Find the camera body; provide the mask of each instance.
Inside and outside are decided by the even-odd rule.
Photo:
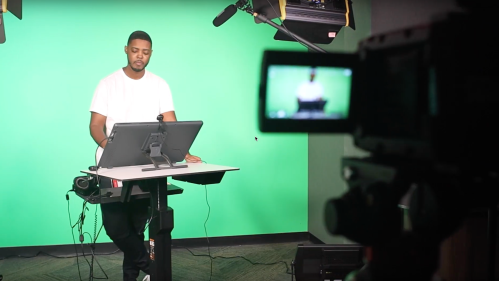
[[[497,55],[491,50],[486,52],[487,44],[493,39],[477,37],[473,40],[463,40],[463,34],[473,34],[475,22],[480,22],[481,18],[472,14],[449,13],[447,17],[423,26],[372,36],[360,42],[356,53],[330,53],[326,54],[286,51],[265,51],[262,64],[259,93],[259,127],[262,132],[346,133],[353,135],[356,146],[377,155],[400,157],[417,160],[427,160],[468,166],[498,165],[495,160],[483,164],[483,159],[492,159],[499,156],[490,126],[498,116],[499,97],[495,95],[497,71]],[[284,86],[291,83],[296,89],[300,85],[291,79],[285,81],[284,77],[296,77],[295,73],[303,70],[302,80],[308,79],[306,68],[318,70],[315,78],[318,82],[331,81],[349,85],[338,89],[324,98],[332,98],[326,104],[322,115],[313,114],[298,116],[292,112],[299,110],[294,89]],[[349,71],[349,82],[337,79],[328,70]],[[484,32],[497,37],[490,26],[484,25]],[[328,104],[341,103],[342,106],[328,108]]]
[[[319,54],[315,53],[267,51],[264,55],[259,97],[259,125],[262,132],[351,133],[356,147],[370,152],[370,156],[363,158],[346,157],[342,159],[342,174],[350,189],[339,198],[331,198],[325,206],[325,226],[331,234],[340,235],[375,250],[375,254],[370,254],[371,279],[359,275],[358,280],[383,280],[396,276],[405,280],[430,280],[438,265],[438,245],[456,230],[471,209],[497,206],[499,195],[499,150],[492,125],[499,120],[499,98],[496,80],[499,76],[497,54],[489,43],[498,41],[491,12],[474,6],[468,12],[450,13],[425,25],[372,36],[360,42],[355,54]],[[279,68],[292,67],[296,73],[303,67],[315,70],[309,83],[316,81],[330,69],[340,71],[349,70],[348,78],[333,76],[327,78],[343,85],[348,82],[348,91],[336,90],[328,94],[311,94],[317,103],[327,100],[325,107],[302,114],[299,103],[286,108],[284,99],[297,99],[298,94],[290,93],[275,70]],[[478,27],[487,37],[464,38],[475,33]],[[279,96],[283,105],[281,114],[276,114],[279,101]],[[408,217],[411,226],[404,226],[404,212]],[[343,107],[326,107],[332,103],[343,103]],[[287,83],[292,84],[295,79],[288,79]]]
[[[494,160],[486,164],[481,161],[499,156],[499,151],[493,140],[490,125],[498,116],[497,108],[499,100],[493,93],[497,87],[494,81],[497,76],[497,56],[492,50],[488,52],[486,46],[490,38],[477,37],[472,40],[463,40],[462,34],[472,34],[475,28],[474,24],[481,19],[471,14],[448,14],[447,18],[426,25],[370,37],[359,44],[360,62],[353,95],[356,99],[352,107],[354,119],[354,139],[357,147],[381,155],[399,156],[408,159],[423,159],[462,166],[473,165],[497,165]],[[490,36],[495,34],[488,25],[481,29],[490,30]]]
[[[338,221],[333,217],[338,201],[332,200],[326,209],[326,223],[333,234],[344,234],[357,241],[370,245],[383,242],[382,237],[386,239],[399,235],[402,231],[396,208],[403,196],[409,192],[409,198],[406,203],[412,224],[412,231],[427,236],[437,242],[442,240],[456,230],[462,219],[470,209],[490,206],[497,203],[498,164],[499,148],[495,143],[490,125],[499,118],[499,101],[494,80],[498,77],[497,64],[497,54],[484,50],[485,43],[479,44],[478,40],[462,40],[461,33],[472,34],[473,25],[479,18],[472,14],[449,14],[447,18],[423,26],[370,37],[360,43],[358,52],[360,59],[356,73],[352,96],[352,118],[354,144],[358,147],[371,153],[371,157],[360,159],[345,158],[342,162],[343,169],[356,171],[357,179],[350,178],[346,180],[351,189],[362,188],[363,199],[372,195],[369,191],[377,190],[378,209],[367,205],[364,229],[331,229],[331,224]],[[399,176],[399,183],[386,181],[386,169]],[[352,217],[343,219],[352,223]]]

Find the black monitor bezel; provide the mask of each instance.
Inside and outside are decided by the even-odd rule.
[[[258,112],[259,126],[260,131],[265,132],[297,132],[320,133],[351,133],[353,126],[351,117],[352,115],[352,109],[353,99],[351,90],[350,99],[349,117],[341,120],[333,119],[308,119],[304,120],[290,119],[277,119],[267,118],[265,113],[267,105],[267,95],[266,91],[269,66],[274,65],[306,66],[347,67],[352,69],[352,90],[359,59],[356,54],[344,53],[318,53],[291,51],[283,51],[265,50],[263,56],[261,70],[259,90],[259,108]]]

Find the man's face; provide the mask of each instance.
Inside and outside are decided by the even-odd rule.
[[[142,71],[148,64],[151,54],[152,54],[151,43],[145,40],[139,39],[135,39],[130,42],[130,44],[124,48],[128,58],[128,63],[133,71],[138,72]]]
[[[312,73],[310,75],[310,82],[313,82],[315,77],[315,75],[316,74]]]

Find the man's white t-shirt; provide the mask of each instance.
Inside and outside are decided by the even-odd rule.
[[[109,136],[115,123],[134,122],[156,122],[159,114],[174,110],[173,101],[169,85],[162,78],[147,71],[141,79],[137,80],[129,78],[122,69],[120,69],[101,80],[96,89],[89,110],[107,117],[106,124],[106,136]],[[97,163],[99,162],[103,152],[103,150],[100,146],[97,151],[96,158]]]
[[[323,86],[318,82],[314,81],[312,82],[308,81],[303,83],[298,87],[297,93],[297,97],[302,101],[315,101],[323,97],[324,91]]]

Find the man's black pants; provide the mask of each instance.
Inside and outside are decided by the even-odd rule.
[[[103,224],[107,234],[117,246],[124,254],[123,267],[123,280],[126,281],[136,280],[141,270],[150,275],[149,269],[150,259],[147,250],[144,244],[144,231],[149,215],[148,208],[150,204],[150,199],[140,199],[122,203],[121,202],[113,203],[101,204],[102,215],[103,219]]]

